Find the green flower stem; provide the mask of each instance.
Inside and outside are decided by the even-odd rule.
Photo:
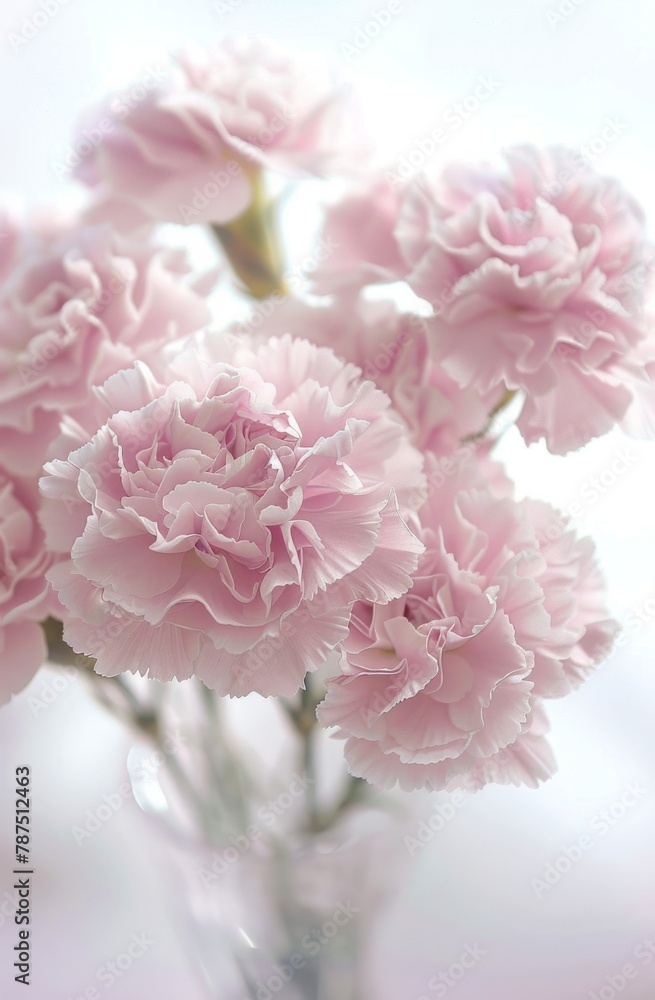
[[[484,426],[479,432],[469,435],[463,439],[464,443],[479,441],[487,435],[496,417],[507,407],[517,394],[517,390],[506,390],[497,404],[491,410],[488,415],[487,421]]]
[[[253,194],[251,203],[244,213],[228,224],[212,224],[212,229],[222,248],[234,272],[241,282],[245,291],[255,298],[262,299],[274,294],[287,295],[283,275],[283,265],[275,214],[275,203],[266,194],[264,176],[261,168],[252,166],[248,168]]]

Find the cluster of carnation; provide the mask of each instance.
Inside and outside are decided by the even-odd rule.
[[[330,250],[310,277],[305,297],[275,298],[250,325],[213,312],[212,275],[197,274],[182,251],[164,243],[157,226],[172,222],[228,225],[249,210],[269,170],[299,176],[353,168],[360,157],[345,91],[318,83],[300,59],[262,42],[240,40],[202,54],[182,54],[170,74],[84,158],[77,172],[91,193],[81,218],[28,222],[3,214],[0,248],[0,700],[6,700],[27,685],[48,655],[42,625],[49,617],[63,622],[65,641],[106,677],[129,671],[163,681],[197,678],[220,695],[294,697],[319,668],[327,686],[318,720],[342,740],[349,771],[383,788],[480,787],[491,781],[536,786],[555,771],[543,701],[569,693],[607,656],[616,633],[593,548],[545,501],[513,499],[511,482],[492,457],[491,418],[508,399],[522,397],[518,426],[527,443],[543,437],[552,452],[570,451],[619,423],[636,434],[652,431],[655,344],[649,323],[648,290],[653,258],[640,209],[621,187],[563,149],[510,148],[503,167],[454,165],[439,175],[393,183],[382,173],[371,173],[327,211],[323,237]],[[207,196],[207,179],[218,171],[228,179]]]

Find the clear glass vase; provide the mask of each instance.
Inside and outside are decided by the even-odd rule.
[[[355,783],[336,806],[316,812],[316,778],[299,769],[277,774],[275,783],[266,775],[265,792],[251,777],[252,768],[235,754],[233,742],[220,730],[211,696],[196,690],[209,710],[200,717],[190,712],[188,697],[182,714],[193,732],[167,754],[163,740],[157,768],[141,766],[137,755],[129,763],[135,797],[164,852],[161,862],[170,876],[171,900],[193,965],[198,974],[199,996],[222,1000],[375,1000],[368,986],[370,942],[383,905],[402,875],[404,818],[394,802],[362,798]]]

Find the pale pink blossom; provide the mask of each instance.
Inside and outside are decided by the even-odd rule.
[[[168,340],[190,333],[208,322],[211,317],[205,298],[188,283],[189,269],[182,252],[157,247],[147,242],[128,242],[113,235],[103,226],[71,232],[57,239],[44,240],[16,266],[0,290],[0,462],[26,476],[38,473],[64,414],[74,415],[87,403],[93,384],[101,384],[109,375],[131,364],[135,358],[144,358]]]
[[[392,300],[371,300],[363,296],[342,294],[329,300],[306,300],[290,298],[278,303],[268,318],[263,318],[256,326],[257,335],[263,339],[288,333],[331,348],[339,356],[361,368],[363,377],[371,380],[390,397],[394,410],[409,429],[412,442],[418,450],[446,456],[468,451],[466,439],[484,429],[492,400],[483,398],[476,390],[464,390],[445,372],[434,356],[426,320],[419,315],[401,310]],[[253,329],[252,322],[246,319],[245,327]]]
[[[46,659],[47,651],[43,632],[38,622],[56,612],[57,602],[45,578],[45,573],[51,561],[36,514],[39,499],[35,484],[9,476],[0,468],[0,703],[4,703],[26,686]]]
[[[460,489],[457,477],[434,489],[419,513],[425,550],[408,594],[383,606],[361,601],[354,607],[340,674],[329,681],[327,698],[319,708],[320,721],[346,740],[345,753],[351,772],[383,787],[442,788],[452,783],[476,788],[489,781],[536,785],[553,774],[554,764],[541,711],[542,698],[562,696],[577,686],[609,651],[617,627],[607,616],[602,582],[589,539],[578,540],[563,518],[546,503],[495,496],[486,489]],[[472,481],[472,464],[464,469],[465,485]]]
[[[405,277],[408,269],[395,236],[404,190],[392,187],[383,173],[377,173],[355,183],[340,200],[327,207],[322,234],[323,241],[331,250],[311,273],[312,287],[320,295],[346,290],[358,289],[370,284],[389,283]]]
[[[80,162],[75,174],[95,190],[101,215],[119,213],[122,226],[137,225],[146,219],[183,223],[226,223],[241,214],[251,202],[253,172],[260,167],[294,176],[320,175],[350,166],[363,155],[352,103],[347,92],[321,60],[297,53],[260,39],[228,37],[212,49],[181,52],[163,78],[128,109],[115,95],[86,115],[84,124],[91,128],[105,121],[105,134]]]
[[[287,337],[254,349],[235,337],[205,335],[176,358],[164,385],[142,364],[114,376],[97,392],[99,429],[66,459],[49,462],[41,486],[46,499],[42,516],[49,544],[63,559],[47,573],[64,607],[65,639],[77,651],[97,657],[97,671],[108,676],[131,670],[164,680],[195,675],[222,694],[292,695],[345,637],[352,603],[363,599],[383,604],[405,593],[423,547],[399,516],[394,485],[421,487],[421,463],[399,422],[388,415],[389,399],[330,351]]]
[[[644,281],[634,280],[649,253],[642,210],[617,181],[600,175],[578,155],[559,147],[540,151],[528,145],[508,149],[506,171],[452,164],[436,182],[420,178],[409,184],[394,232],[408,266],[407,280],[416,293],[431,302],[435,310],[434,343],[446,371],[464,387],[474,386],[483,393],[523,390],[527,397],[517,425],[528,443],[544,437],[551,451],[561,453],[581,445],[620,422],[636,398],[653,418],[655,397],[641,354],[650,329],[645,317]],[[655,359],[653,340],[645,353]]]

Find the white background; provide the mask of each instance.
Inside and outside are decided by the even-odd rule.
[[[29,43],[16,49],[8,37],[39,9],[37,2],[4,1],[0,19],[1,191],[29,202],[69,198],[52,165],[66,152],[70,130],[80,108],[110,86],[126,84],[145,64],[188,40],[214,41],[227,31],[262,34],[325,52],[359,77],[373,135],[392,163],[441,122],[448,107],[472,93],[481,77],[491,75],[501,83],[497,91],[440,149],[434,162],[464,155],[493,155],[502,144],[522,140],[588,145],[611,118],[624,131],[598,158],[597,169],[619,175],[655,220],[655,80],[655,6],[645,0],[590,0],[562,5],[573,12],[555,21],[556,4],[539,0],[406,0],[386,30],[348,61],[341,51],[384,3],[243,0],[222,17],[205,0],[69,0]],[[447,995],[462,1000],[584,1000],[620,970],[645,938],[655,937],[655,731],[654,632],[652,615],[577,694],[549,708],[561,773],[539,792],[491,788],[474,797],[426,848],[393,911],[386,918],[376,949],[377,1000],[414,1000],[429,991],[429,978],[455,961],[466,945],[478,943],[487,954]],[[203,1000],[163,906],[159,875],[132,801],[87,844],[77,848],[69,828],[124,779],[127,742],[75,683],[35,719],[26,699],[43,690],[44,675],[2,715],[3,798],[15,765],[28,761],[35,770],[38,881],[34,1000],[65,1000],[92,984],[98,967],[121,951],[133,932],[147,929],[157,944],[108,994],[112,1000]],[[564,507],[581,502],[580,528],[596,536],[616,616],[634,622],[634,609],[655,608],[655,541],[652,524],[655,445],[630,443],[616,434],[562,460],[536,446],[526,451],[512,434],[502,448],[522,493],[545,497]],[[643,797],[552,889],[537,898],[530,882],[584,833],[589,833],[597,812],[614,804],[634,781],[647,789]],[[634,960],[640,975],[620,994],[630,1000],[654,1000],[655,967]],[[609,472],[618,452],[628,449],[632,468],[590,501],[590,480]],[[0,995],[14,997],[8,974],[13,937],[6,922],[0,929]],[[9,858],[11,831],[3,819],[3,858]]]

